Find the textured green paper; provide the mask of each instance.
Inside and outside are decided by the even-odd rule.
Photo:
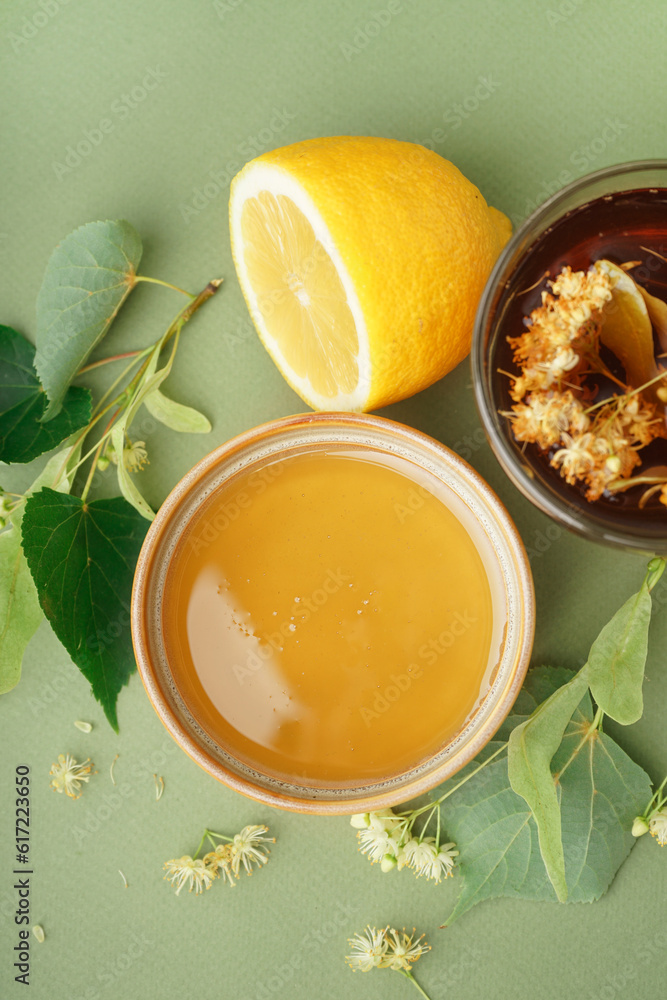
[[[667,136],[660,106],[666,83],[667,8],[660,0],[399,0],[186,0],[182,3],[8,0],[0,6],[0,81],[5,115],[1,158],[0,266],[2,321],[35,338],[35,300],[50,253],[67,232],[94,218],[127,218],[143,236],[142,271],[197,292],[212,277],[225,277],[221,291],[186,328],[166,392],[201,409],[214,425],[209,435],[177,435],[141,409],[131,435],[147,441],[151,463],[136,481],[154,509],[193,463],[225,439],[266,420],[305,409],[279,375],[251,327],[230,257],[226,209],[230,176],[259,151],[307,137],[336,134],[373,134],[428,143],[476,182],[486,199],[518,221],[561,185],[615,161],[666,155]],[[358,854],[348,820],[301,817],[264,808],[217,784],[176,747],[156,716],[136,675],[119,696],[120,737],[111,732],[85,681],[45,624],[30,644],[21,683],[0,700],[2,806],[16,765],[26,761],[33,769],[33,917],[47,933],[41,946],[32,938],[31,1000],[182,1000],[344,1000],[406,1000],[417,992],[390,971],[355,975],[343,965],[347,936],[370,922],[423,929],[433,947],[415,971],[433,1000],[530,1000],[659,998],[667,975],[665,916],[667,853],[646,836],[637,845],[606,896],[594,905],[489,901],[444,931],[438,929],[457,897],[453,879],[437,888],[403,872],[385,876]],[[451,445],[492,484],[515,519],[531,559],[539,607],[535,660],[579,668],[600,628],[642,582],[645,559],[597,547],[562,532],[519,496],[484,444],[465,363],[437,386],[384,412]],[[278,838],[269,865],[227,893],[220,885],[200,899],[174,893],[161,879],[161,862],[195,848],[204,825],[230,832],[264,820]],[[610,723],[610,733],[659,781],[667,771],[666,714],[667,584],[655,588],[643,720],[625,731]],[[94,358],[152,343],[183,303],[176,292],[144,285],[135,289]],[[0,998],[29,995],[11,976],[11,950],[16,941],[11,813],[3,807],[0,820]],[[48,789],[49,764],[68,749],[80,759],[92,755],[99,772],[76,803]],[[3,486],[26,485],[37,473],[28,470],[2,471]],[[99,496],[118,492],[114,469],[101,478]],[[152,773],[164,775],[165,795],[156,803]],[[89,736],[74,728],[76,718],[94,723]],[[107,772],[116,752],[115,788]]]

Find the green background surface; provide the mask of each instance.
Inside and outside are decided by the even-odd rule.
[[[196,403],[215,423],[211,435],[195,438],[158,430],[149,437],[151,463],[140,479],[154,506],[195,461],[230,436],[263,421],[304,409],[265,353],[251,327],[231,262],[226,216],[229,176],[258,151],[312,136],[362,133],[431,143],[517,223],[561,184],[605,165],[629,159],[665,156],[666,8],[661,0],[400,1],[389,8],[385,0],[237,0],[170,3],[94,0],[3,2],[0,91],[4,108],[0,234],[1,320],[34,337],[36,296],[48,256],[58,240],[80,224],[96,218],[128,218],[145,238],[142,271],[195,290],[219,274],[227,279],[222,291],[188,326],[168,388],[175,398]],[[44,623],[28,648],[21,685],[1,699],[0,998],[25,994],[13,981],[14,914],[11,783],[18,763],[32,767],[33,921],[44,925],[46,942],[33,945],[31,996],[37,1000],[172,998],[398,998],[413,995],[409,983],[389,971],[354,976],[343,963],[347,936],[367,923],[418,926],[434,947],[416,969],[432,998],[596,998],[661,996],[664,988],[667,857],[648,836],[639,842],[605,898],[591,906],[492,901],[473,909],[449,930],[438,930],[456,895],[456,879],[440,887],[416,881],[408,871],[384,876],[358,853],[346,818],[299,817],[257,805],[218,784],[185,756],[162,728],[136,675],[119,697],[120,737],[113,735],[77,670]],[[563,535],[547,540],[548,521],[516,493],[481,439],[465,363],[440,384],[384,412],[460,450],[505,500],[531,554],[539,609],[534,661],[579,666],[598,630],[642,578],[644,560]],[[205,825],[232,833],[247,823],[266,822],[278,839],[269,866],[231,891],[219,884],[202,897],[175,894],[161,879],[163,860],[193,850]],[[625,749],[659,781],[667,770],[666,591],[652,624],[645,718],[618,737]],[[153,341],[180,305],[176,293],[143,285],[132,296],[103,350],[112,353]],[[48,769],[58,752],[94,757],[99,773],[76,803],[48,789]],[[66,156],[105,117],[113,126],[79,163],[62,170]],[[157,85],[142,98],[124,102],[151,69]],[[26,485],[31,469],[3,473],[3,486]],[[155,802],[152,772],[164,775],[165,795]],[[73,727],[74,719],[90,719],[95,729],[86,736]],[[116,789],[107,771],[116,752]]]

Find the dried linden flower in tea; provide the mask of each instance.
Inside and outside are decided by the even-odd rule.
[[[520,336],[507,338],[520,374],[512,376],[510,394],[514,402],[511,410],[502,414],[510,419],[515,440],[534,444],[549,455],[549,462],[569,485],[586,487],[585,496],[590,503],[599,499],[606,491],[613,493],[639,483],[651,487],[641,496],[640,507],[658,490],[660,502],[667,504],[667,468],[649,470],[633,479],[633,471],[643,463],[640,451],[658,437],[667,437],[667,425],[661,400],[665,387],[654,388],[667,374],[654,363],[650,344],[647,349],[650,360],[641,370],[648,380],[638,386],[622,383],[609,369],[600,355],[606,306],[616,304],[614,289],[620,280],[632,290],[632,296],[641,299],[641,289],[625,272],[608,262],[600,260],[586,272],[565,267],[551,284],[551,292],[542,291],[542,304],[527,317],[528,329]],[[593,404],[599,388],[590,376],[603,376],[624,390]],[[650,323],[642,334],[652,344]]]

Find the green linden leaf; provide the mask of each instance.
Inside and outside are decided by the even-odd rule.
[[[46,395],[34,371],[35,349],[29,341],[12,328],[0,325],[0,461],[8,463],[26,463],[51,450],[75,431],[85,426],[91,419],[91,395],[88,389],[73,387],[67,390],[61,411],[47,426],[41,422],[47,403]]]
[[[0,534],[0,694],[12,689],[20,680],[22,659],[26,647],[43,618],[36,589],[21,545],[22,537],[22,523],[25,504],[25,499],[11,510],[9,526]],[[48,485],[62,492],[69,492],[73,477],[70,469],[78,460],[79,452],[72,456],[67,467],[63,468],[69,450],[68,446],[51,458],[43,470],[27,491],[26,496]]]
[[[112,727],[118,732],[116,705],[118,694],[135,669],[130,630],[130,597],[135,566],[148,524],[121,496],[87,502],[46,488],[30,497],[26,504],[23,525],[23,545],[29,567],[36,584],[41,606],[56,634],[91,685],[94,696],[100,703]]]
[[[640,590],[625,603],[602,630],[590,649],[587,668],[589,686],[597,704],[608,715],[623,725],[629,725],[639,720],[643,712],[643,698],[642,689],[648,646],[648,637],[652,601],[646,580]]]
[[[596,730],[586,738],[593,719],[593,706],[586,692],[570,723],[552,764],[558,783],[568,902],[591,902],[602,897],[636,841],[631,834],[633,818],[642,811],[651,794],[650,777],[607,736]],[[537,825],[525,800],[514,792],[509,781],[507,761],[502,758],[489,764],[444,802],[442,809],[444,830],[460,849],[458,872],[463,886],[455,906],[446,923],[450,924],[477,903],[490,898],[504,897],[531,900],[558,900],[540,853]],[[503,728],[510,730],[558,686],[572,678],[572,671],[544,667],[531,671],[517,702],[518,714],[508,719]],[[459,773],[437,793],[461,781]],[[491,743],[484,756],[500,745]]]
[[[531,809],[537,824],[541,852],[544,863],[559,900],[565,901],[568,892],[565,874],[565,864],[561,832],[561,815],[558,795],[550,767],[553,758],[560,745],[568,723],[588,688],[586,673],[583,669],[544,701],[530,718],[513,729],[508,743],[508,774],[512,789],[524,798]]]
[[[108,329],[126,297],[135,285],[136,273],[142,254],[141,239],[132,226],[124,221],[99,221],[84,225],[69,235],[55,249],[48,263],[37,301],[37,352],[34,365],[50,402],[42,418],[49,422],[59,413],[69,384]]]
[[[204,415],[194,408],[176,402],[167,397],[159,389],[155,389],[145,397],[143,402],[150,414],[157,420],[174,431],[185,433],[209,433],[212,428],[210,423]]]

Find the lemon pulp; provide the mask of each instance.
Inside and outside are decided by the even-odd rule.
[[[280,346],[280,352],[289,366],[300,379],[307,379],[317,395],[332,399],[341,393],[351,393],[359,382],[358,335],[345,290],[330,255],[316,235],[309,221],[289,197],[262,191],[244,202],[241,217],[244,262],[267,332]]]

